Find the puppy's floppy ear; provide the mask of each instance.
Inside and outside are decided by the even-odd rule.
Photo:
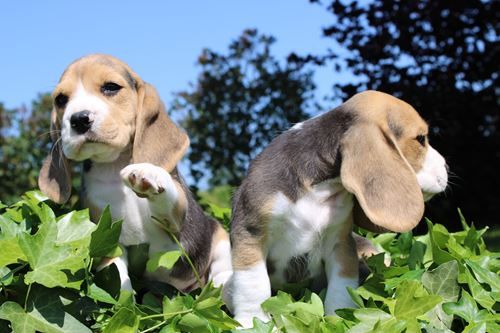
[[[69,198],[71,194],[71,172],[68,161],[63,153],[60,135],[60,126],[55,107],[51,114],[51,122],[50,131],[53,145],[48,155],[44,160],[38,178],[38,183],[40,190],[53,201],[61,204],[65,203]]]
[[[356,196],[357,202],[354,211],[355,223],[370,230],[379,231],[385,229],[397,232],[402,232],[410,230],[417,225],[423,215],[424,209],[423,196],[415,174],[411,167],[401,153],[395,141],[387,130],[376,124],[367,121],[359,120],[345,134],[342,140],[342,154],[341,179],[345,188]]]
[[[139,80],[138,89],[139,104],[136,119],[136,129],[133,147],[133,163],[140,163],[147,162],[162,167],[168,171],[172,171],[176,165],[186,152],[189,145],[189,140],[187,135],[183,130],[176,126],[166,113],[165,108],[154,87]]]

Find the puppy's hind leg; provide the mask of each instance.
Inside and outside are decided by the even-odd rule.
[[[328,283],[327,291],[325,299],[325,315],[334,315],[336,309],[351,307],[355,307],[354,303],[351,299],[346,287],[357,288],[358,284],[358,260],[356,248],[356,244],[350,231],[345,233],[335,242],[332,255],[325,259],[325,267]]]
[[[212,242],[212,250],[211,257],[212,259],[210,268],[209,279],[213,281],[215,288],[224,285],[231,276],[232,274],[231,251],[231,247],[228,235],[226,231],[217,223],[217,229],[214,234]]]
[[[223,296],[224,300],[234,315],[234,317],[243,327],[248,328],[253,327],[253,318],[256,317],[264,321],[269,321],[269,317],[264,312],[260,305],[271,296],[271,288],[264,255],[261,242],[254,238],[246,238],[233,237],[232,261],[233,269],[233,273],[228,282],[224,285]]]

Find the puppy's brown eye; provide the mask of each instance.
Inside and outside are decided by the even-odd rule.
[[[117,94],[122,88],[123,87],[113,82],[105,82],[101,87],[101,92],[106,96],[113,96]]]
[[[425,146],[426,138],[426,136],[424,135],[418,135],[415,139],[423,146]]]
[[[57,108],[64,108],[68,101],[68,96],[63,94],[59,94],[55,97],[54,102]]]

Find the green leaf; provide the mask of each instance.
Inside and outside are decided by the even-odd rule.
[[[149,258],[149,243],[142,243],[140,244],[133,245],[125,247],[127,251],[128,267],[129,275],[139,277],[143,275],[146,269],[146,264]],[[111,253],[108,253],[107,256],[111,256]],[[119,253],[114,253],[113,256],[115,256]],[[121,250],[120,246],[116,248]]]
[[[121,308],[114,314],[109,322],[104,329],[102,333],[118,333],[116,332],[125,333],[136,333],[138,329],[139,323],[139,317],[131,310],[127,308]]]
[[[95,284],[94,283],[90,285],[88,295],[91,298],[96,301],[102,302],[115,305],[117,302],[112,296],[103,289],[99,287]]]
[[[460,288],[457,282],[458,274],[458,263],[455,261],[449,261],[439,266],[434,270],[425,272],[422,276],[422,283],[429,293],[441,296],[445,302],[454,302],[458,299]]]
[[[412,270],[423,267],[424,260],[424,256],[426,252],[426,247],[427,247],[424,243],[417,241],[415,241],[412,246],[409,257],[408,262],[409,268]]]
[[[475,276],[480,283],[486,283],[491,287],[492,291],[496,291],[496,292],[500,291],[500,279],[499,275],[492,272],[482,267],[478,264],[471,260],[465,260],[466,264],[471,268]]]
[[[413,320],[419,316],[423,315],[442,301],[441,297],[437,295],[425,295],[426,293],[419,282],[411,280],[413,281],[403,281],[396,290],[396,300],[394,314],[398,319],[409,320]]]
[[[97,228],[91,235],[90,252],[90,257],[101,257],[105,256],[110,252],[114,250],[118,244],[119,237],[121,232],[122,220],[117,221],[113,223],[110,211],[109,206],[106,206],[103,211],[100,219],[98,223]]]
[[[167,269],[171,269],[177,261],[182,255],[182,252],[178,250],[163,252],[159,252],[152,255],[150,259],[147,261],[146,268],[148,272],[152,272],[156,271],[160,266]]]
[[[420,269],[418,270],[411,270],[396,278],[388,279],[385,282],[386,286],[386,290],[395,288],[395,287],[399,286],[402,281],[413,280],[420,280],[420,279],[422,275],[425,271],[424,269]]]
[[[449,238],[449,233],[443,226],[439,225],[433,225],[430,220],[426,219],[429,231],[429,234],[433,259],[434,262],[439,265],[449,261],[456,260],[456,258],[451,255],[447,252],[443,250]]]
[[[0,256],[0,267],[19,262],[20,261],[27,261],[27,258],[22,249],[17,238],[4,239],[0,239],[0,248],[2,252]]]
[[[359,323],[352,327],[349,331],[349,333],[381,332],[388,333],[395,333],[402,332],[407,324],[403,320],[398,320],[391,315],[379,309],[360,309],[354,311],[354,315],[359,321]]]
[[[457,301],[460,291],[460,287],[457,282],[458,276],[458,262],[454,260],[445,263],[439,266],[435,269],[424,273],[422,277],[422,282],[424,286],[429,293],[441,296],[444,302],[453,302]],[[430,321],[428,329],[437,329],[443,331],[447,331],[451,326],[453,320],[453,316],[446,314],[440,305],[439,307],[433,309],[428,315]]]
[[[237,333],[241,332],[242,333],[269,333],[273,332],[274,325],[273,325],[272,321],[266,323],[257,318],[253,318],[253,328],[245,329],[233,329],[233,331],[231,332]]]
[[[478,309],[475,300],[463,289],[461,299],[457,302],[452,303],[452,302],[447,303],[443,304],[443,309],[447,314],[452,315],[456,315],[464,319],[468,322],[473,322],[478,312]]]
[[[209,333],[211,332],[209,328],[207,320],[197,315],[192,313],[187,313],[189,314],[184,315],[180,321],[178,323],[179,327],[188,332],[200,333],[204,333],[205,332]]]
[[[92,332],[72,316],[67,313],[63,310],[63,304],[59,296],[52,290],[40,287],[32,289],[33,296],[29,298],[27,312],[19,304],[12,302],[6,302],[0,306],[0,319],[2,319],[10,321],[14,332],[27,333],[33,333],[37,331],[49,333],[86,332]]]
[[[86,268],[85,260],[88,258],[88,248],[74,248],[68,244],[57,245],[57,231],[56,223],[53,221],[41,224],[39,230],[35,235],[23,234],[19,235],[19,244],[25,254],[30,266],[32,270],[25,275],[25,282],[28,284],[36,282],[50,288],[58,286],[70,288],[79,289],[81,283],[84,277],[83,273]]]
[[[11,270],[7,267],[0,267],[0,287],[3,286],[7,286],[11,284],[13,279],[13,274]],[[1,287],[0,289],[1,291]]]
[[[5,215],[0,215],[0,239],[15,238],[18,233],[26,231],[21,224],[8,217],[8,214],[3,214]]]
[[[80,211],[73,211],[67,214],[63,215],[61,219],[58,220],[57,225],[58,232],[57,235],[57,244],[70,243],[74,243],[83,242],[81,246],[88,246],[90,241],[91,233],[98,227],[93,223],[91,222],[88,214],[88,210],[84,210]]]
[[[470,290],[475,301],[481,305],[485,308],[491,310],[495,302],[491,297],[489,292],[484,289],[475,279],[468,269],[466,268],[463,273]]]

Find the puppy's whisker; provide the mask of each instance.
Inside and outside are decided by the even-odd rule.
[[[51,136],[53,134],[58,134],[62,131],[60,130],[53,130],[49,131],[42,133],[36,137],[39,139],[45,136],[49,135]]]

